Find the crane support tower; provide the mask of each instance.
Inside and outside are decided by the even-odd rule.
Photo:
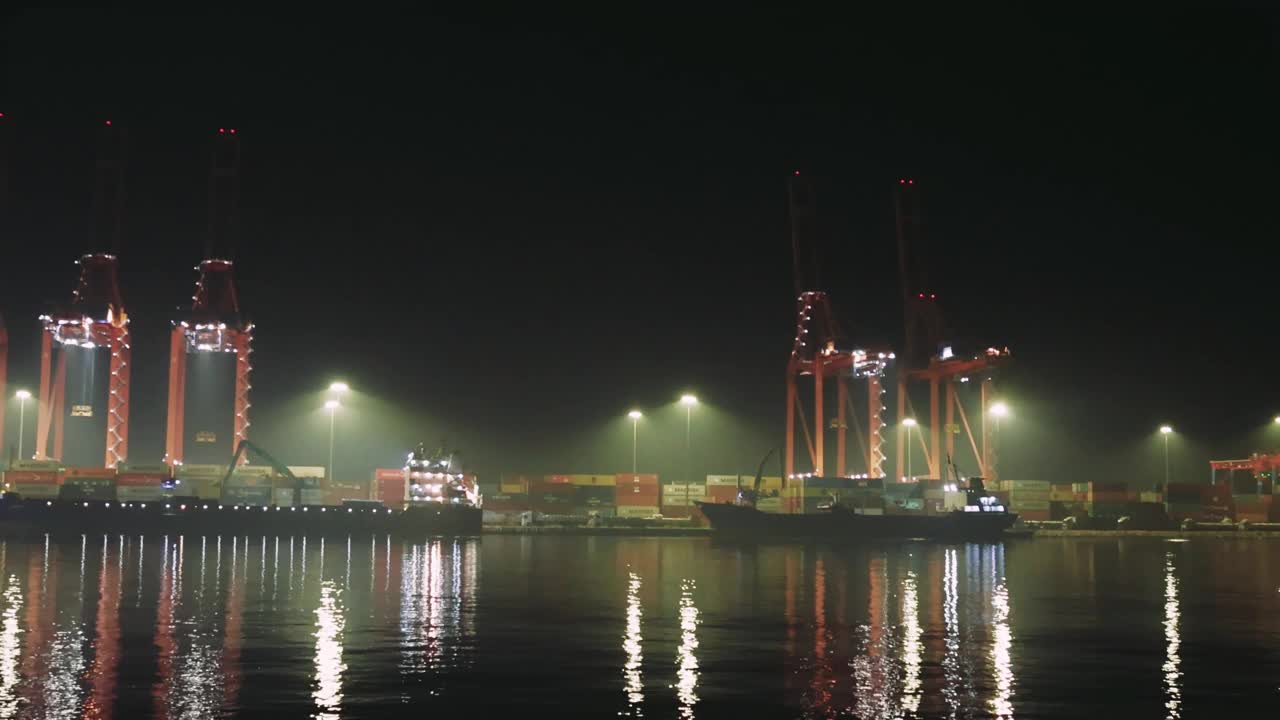
[[[989,347],[964,357],[958,356],[946,338],[937,292],[927,278],[922,216],[917,185],[914,180],[905,178],[898,181],[894,198],[897,239],[905,325],[903,351],[898,363],[896,459],[895,478],[905,479],[904,456],[907,450],[904,420],[915,415],[910,410],[909,389],[913,383],[927,383],[929,388],[928,440],[923,432],[918,433],[927,462],[929,478],[943,479],[943,447],[947,457],[953,456],[956,436],[962,426],[979,466],[979,473],[990,482],[997,481],[995,426],[987,416],[995,396],[994,372],[1010,358],[1009,348]],[[974,432],[957,393],[957,384],[980,380],[980,402],[978,438]],[[954,423],[958,413],[961,425]]]
[[[186,454],[187,397],[193,383],[187,372],[192,357],[216,361],[220,354],[234,354],[234,382],[230,442],[217,444],[228,449],[223,460],[247,440],[250,423],[251,362],[253,325],[242,318],[234,276],[232,255],[238,226],[238,193],[240,154],[239,140],[235,128],[220,128],[215,136],[211,158],[209,194],[210,224],[204,251],[205,259],[195,268],[199,274],[190,311],[172,324],[171,339],[165,463],[181,465]],[[217,443],[217,431],[199,430],[194,438],[197,443]],[[213,393],[222,392],[215,386]]]
[[[826,472],[825,432],[830,426],[836,430],[836,476],[846,476],[848,472],[848,420],[862,414],[854,409],[850,394],[850,380],[865,381],[867,385],[867,440],[863,446],[868,477],[883,477],[883,375],[894,354],[886,349],[843,349],[838,345],[843,339],[828,293],[811,288],[817,287],[816,213],[811,184],[796,171],[789,179],[789,199],[796,299],[796,331],[787,368],[786,397],[786,437],[784,447],[784,472],[789,478],[797,475],[796,452],[796,424],[800,424],[813,475],[823,476]],[[803,375],[813,377],[813,431],[806,420],[807,411],[799,397],[798,382]],[[828,420],[826,405],[827,385],[833,381],[836,386],[836,411],[834,420]],[[804,267],[811,263],[812,270],[807,274]]]
[[[97,453],[90,448],[105,424],[104,466],[113,468],[127,459],[131,356],[129,321],[119,289],[117,256],[123,223],[124,187],[127,147],[125,131],[108,120],[101,127],[96,172],[91,233],[97,250],[79,258],[80,278],[69,305],[39,317],[43,324],[35,459],[88,464]],[[101,390],[96,380],[97,355],[102,348],[109,352],[105,403],[100,403]],[[73,448],[66,448],[66,420],[71,417],[87,430],[77,433]],[[74,381],[76,385],[70,408],[66,407],[67,384]],[[69,360],[77,367],[68,374]],[[52,453],[48,446],[52,429]]]

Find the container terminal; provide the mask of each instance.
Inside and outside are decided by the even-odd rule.
[[[218,517],[271,518],[276,527],[341,527],[336,515],[392,525],[417,508],[462,506],[475,512],[459,522],[427,523],[451,531],[478,531],[480,517],[491,528],[554,526],[677,530],[708,525],[700,503],[740,504],[748,493],[756,511],[774,514],[813,514],[856,498],[859,514],[928,516],[961,509],[966,482],[946,472],[960,446],[993,499],[1029,525],[1052,524],[1061,527],[1158,529],[1240,525],[1263,529],[1280,522],[1280,507],[1272,503],[1280,454],[1212,462],[1209,483],[1172,483],[1141,493],[1122,483],[1086,482],[1063,484],[1002,477],[998,463],[999,421],[1006,411],[995,382],[1014,356],[1002,343],[970,343],[971,351],[950,340],[938,292],[930,282],[919,184],[910,177],[896,180],[893,196],[903,327],[901,346],[862,342],[839,323],[834,301],[820,284],[815,249],[820,242],[813,186],[797,171],[787,177],[793,269],[795,330],[786,366],[786,427],[778,475],[715,475],[666,483],[655,474],[512,474],[489,480],[437,465],[443,460],[416,449],[403,467],[377,469],[368,479],[348,481],[327,477],[326,468],[250,462],[251,430],[254,325],[241,310],[233,262],[239,229],[240,135],[235,127],[219,127],[209,138],[209,226],[189,306],[171,319],[164,458],[158,463],[137,463],[129,457],[132,350],[130,318],[118,281],[127,145],[124,128],[106,119],[97,129],[92,230],[69,301],[40,315],[40,364],[31,452],[22,447],[4,463],[2,524],[44,523],[54,510],[75,511],[78,525],[117,524],[102,517],[152,518],[157,527],[219,527]],[[0,397],[7,397],[8,335],[0,316]],[[913,473],[907,446],[918,443],[926,465]],[[886,419],[889,369],[896,388],[894,417]],[[892,470],[885,449],[887,428],[895,434]],[[919,415],[912,398],[921,394],[927,405]],[[26,507],[21,523],[13,511]]]

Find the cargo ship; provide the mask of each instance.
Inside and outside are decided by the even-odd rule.
[[[176,478],[161,480],[154,471],[146,476],[152,483],[145,488],[97,480],[38,485],[34,481],[52,475],[52,471],[30,472],[18,477],[32,482],[16,482],[0,499],[0,535],[116,533],[337,535],[355,533],[387,533],[403,536],[460,535],[480,534],[481,520],[478,492],[465,476],[420,449],[410,453],[404,471],[403,496],[389,499],[344,498],[330,504],[319,499],[311,478],[299,477],[262,450],[243,440],[221,480],[221,491],[211,498]],[[286,489],[236,480],[239,459],[247,449],[265,457]],[[120,483],[127,477],[142,477],[142,473],[118,474]]]
[[[765,512],[757,508],[761,475],[757,472],[755,487],[740,489],[734,502],[724,503],[698,501],[694,504],[701,511],[717,534],[748,539],[781,538],[810,538],[836,541],[879,538],[892,539],[997,540],[1018,520],[1018,514],[1009,511],[997,497],[986,492],[982,478],[974,477],[963,483],[957,480],[952,493],[953,500],[941,510],[888,508],[868,502],[869,498],[880,499],[884,492],[883,479],[825,478],[805,475],[788,478],[796,492],[783,499],[788,503],[780,513]]]

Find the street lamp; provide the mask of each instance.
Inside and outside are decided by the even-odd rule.
[[[633,456],[632,475],[637,475],[637,452],[638,430],[638,422],[643,416],[640,410],[632,410],[627,414],[633,423]]]
[[[24,422],[25,416],[25,406],[26,402],[31,396],[30,392],[26,390],[19,390],[15,393],[15,397],[20,401],[20,417],[18,447],[18,455],[19,459],[23,459]]]
[[[1165,479],[1164,486],[1167,493],[1170,478],[1169,447],[1169,441],[1170,437],[1173,432],[1173,428],[1168,425],[1162,425],[1159,430],[1163,437],[1164,441],[1164,451]]]
[[[1280,415],[1277,415],[1273,420],[1274,424],[1280,425]]]
[[[324,406],[329,413],[330,417],[329,452],[328,473],[330,481],[333,481],[334,467],[334,434],[336,411],[341,407],[341,403],[335,399],[331,399],[326,401]]]
[[[911,465],[911,432],[917,425],[917,421],[913,418],[906,418],[902,421],[902,425],[907,429],[906,455],[907,459],[907,478],[912,478]]]
[[[686,407],[686,480],[685,503],[688,504],[689,486],[693,481],[692,468],[691,437],[691,417],[692,409],[698,404],[698,400],[696,396],[692,394],[683,394],[680,399],[680,403]]]
[[[330,392],[339,393],[345,393],[349,391],[349,386],[346,382],[338,381],[330,383],[329,390]]]

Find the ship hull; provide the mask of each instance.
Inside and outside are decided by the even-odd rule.
[[[884,538],[915,538],[957,540],[998,540],[1016,522],[1018,515],[1013,513],[971,513],[955,512],[937,515],[865,515],[839,508],[823,513],[793,515],[764,513],[749,507],[719,503],[696,503],[707,518],[716,534],[756,539],[763,538],[807,538],[837,540]]]
[[[401,511],[363,507],[315,506],[300,508],[219,505],[215,502],[174,500],[143,503],[93,501],[0,501],[0,535],[82,534],[97,533],[228,535],[255,534],[290,535],[345,535],[355,533],[385,533],[401,536],[478,535],[481,531],[482,512],[479,508],[458,506],[416,507]]]

